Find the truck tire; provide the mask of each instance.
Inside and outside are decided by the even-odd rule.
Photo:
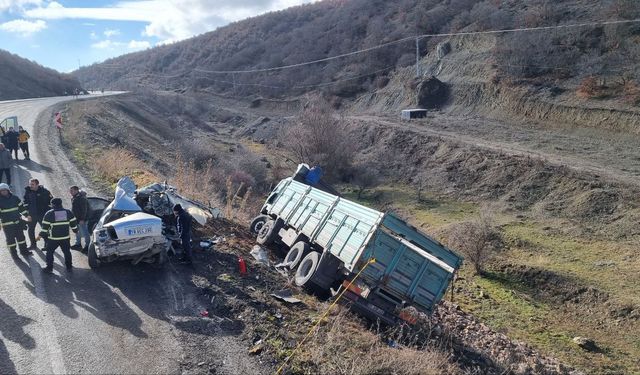
[[[250,231],[255,234],[258,234],[260,230],[264,224],[269,218],[267,215],[259,215],[252,220],[249,226]]]
[[[97,256],[95,246],[93,242],[91,242],[88,248],[88,254],[87,252],[88,261],[90,268],[95,269],[99,268],[100,266],[100,262]]]
[[[257,235],[256,241],[260,244],[266,246],[272,244],[275,240],[278,234],[279,229],[276,221],[269,219],[263,225]]]
[[[310,249],[309,245],[303,241],[298,241],[291,247],[284,260],[284,263],[287,264],[290,270],[294,270],[300,263],[303,258],[309,253]]]
[[[296,285],[315,291],[318,287],[314,282],[314,277],[318,269],[321,254],[317,252],[313,251],[305,256],[300,263],[296,271],[294,280]]]

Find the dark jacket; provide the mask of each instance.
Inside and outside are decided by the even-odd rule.
[[[70,237],[69,229],[70,229],[77,233],[77,221],[73,214],[70,210],[62,208],[48,210],[45,215],[42,222],[41,227],[40,237],[54,241],[59,240],[68,240]]]
[[[6,142],[5,144],[6,148],[11,149],[18,149],[19,145],[18,140],[18,133],[14,131],[7,131],[6,135],[5,133],[5,138]]]
[[[73,196],[72,201],[72,211],[78,221],[82,221],[87,220],[88,211],[89,207],[88,201],[86,197],[86,192],[81,190],[77,194]]]
[[[44,217],[45,213],[51,209],[50,201],[53,197],[49,190],[40,185],[36,191],[31,190],[28,186],[26,187],[23,199],[24,205],[28,210],[30,215],[35,218],[39,218],[40,219]]]
[[[2,151],[0,151],[0,169],[6,169],[10,168],[13,164],[13,160],[11,154],[11,150],[10,152],[8,148],[6,148]]]
[[[21,201],[17,196],[11,194],[6,197],[0,195],[0,221],[3,227],[15,224],[19,224],[21,220],[21,215],[28,216],[28,211],[24,206]]]
[[[191,233],[192,220],[192,216],[184,210],[182,210],[177,217],[177,227],[178,233],[182,239],[190,239]]]

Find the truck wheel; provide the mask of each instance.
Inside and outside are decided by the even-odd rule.
[[[320,261],[320,253],[313,251],[305,256],[300,263],[296,271],[295,278],[295,284],[313,290],[318,288],[314,283],[313,280],[319,265]]]
[[[267,215],[259,215],[252,220],[249,226],[250,231],[255,234],[258,234],[260,230],[264,224],[269,218]]]
[[[294,270],[300,263],[303,258],[309,253],[310,249],[309,245],[302,241],[298,241],[291,247],[284,260],[284,263],[287,264],[290,270]]]
[[[275,220],[269,219],[263,224],[258,233],[256,241],[260,244],[266,246],[272,244],[275,240],[279,229]]]
[[[88,261],[90,268],[95,269],[99,268],[100,264],[100,262],[97,256],[95,246],[93,242],[91,242],[88,248],[88,252],[87,257],[88,255]]]

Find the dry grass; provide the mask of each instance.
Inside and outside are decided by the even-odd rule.
[[[400,337],[393,341],[395,348],[381,340],[381,335],[368,330],[363,330],[361,325],[350,319],[345,309],[341,308],[309,341],[305,343],[304,350],[296,360],[297,364],[308,371],[312,368],[314,373],[351,375],[364,374],[459,374],[459,368],[448,361],[447,353],[431,348],[419,349],[414,346],[403,346],[395,343],[407,341]]]
[[[130,152],[121,148],[103,150],[97,154],[98,156],[92,157],[91,164],[100,178],[110,183],[115,183],[123,176],[127,175],[132,177],[135,182],[139,185],[145,185],[157,181],[158,177],[153,173],[148,170],[143,162]]]

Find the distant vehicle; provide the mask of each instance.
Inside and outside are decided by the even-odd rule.
[[[17,116],[13,116],[5,118],[1,121],[0,122],[0,129],[3,135],[10,127],[13,127],[15,131],[16,130],[18,129],[18,120]]]
[[[374,210],[300,182],[306,180],[298,175],[282,180],[274,189],[261,209],[261,215],[255,218],[250,227],[257,232],[257,242],[266,246],[275,242],[286,245],[289,250],[282,265],[295,271],[295,285],[326,293],[331,289],[346,288],[349,283],[371,258],[375,258],[375,263],[370,264],[343,295],[352,303],[351,307],[364,316],[393,325],[402,319],[411,322],[412,318],[405,308],[412,306],[426,313],[430,313],[443,296],[454,274],[462,264],[462,257],[393,215]]]
[[[161,266],[166,260],[169,252],[173,251],[173,243],[177,238],[172,208],[174,204],[179,203],[194,217],[195,222],[204,225],[206,221],[219,216],[219,211],[181,197],[172,186],[158,183],[137,190],[133,181],[128,176],[118,180],[113,201],[95,197],[89,197],[88,225],[91,232],[91,242],[88,249],[88,261],[91,268],[97,268],[103,263],[119,260],[130,260],[132,264],[145,263],[154,263]]]

